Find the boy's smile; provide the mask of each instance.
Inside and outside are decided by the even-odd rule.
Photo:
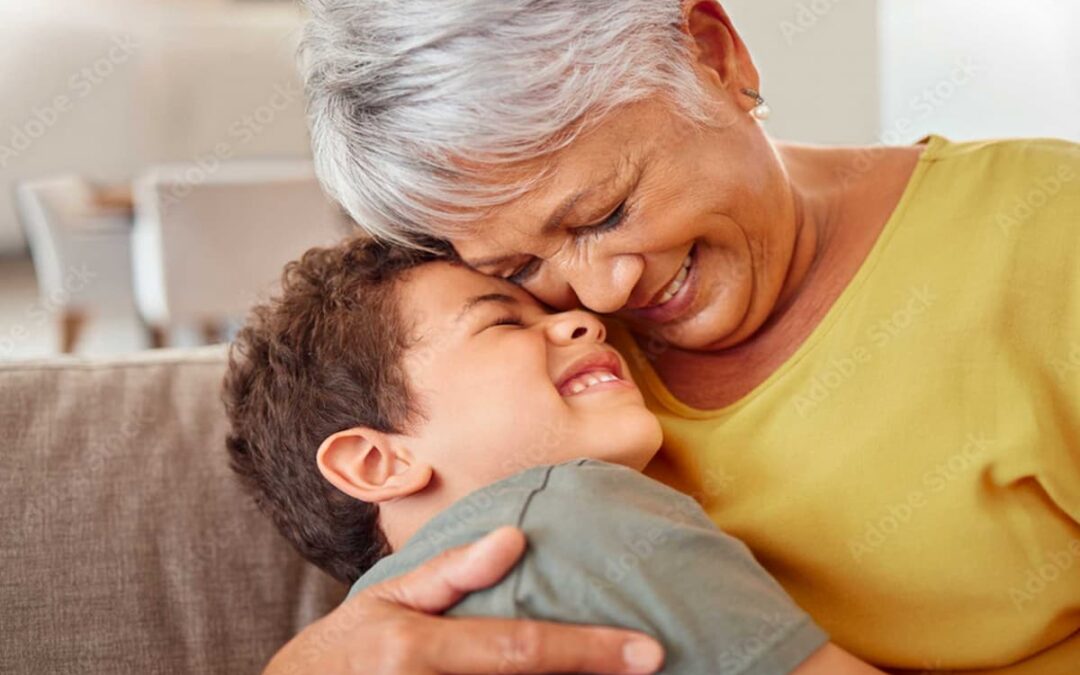
[[[570,365],[556,381],[556,387],[561,395],[565,397],[578,395],[585,392],[603,391],[608,388],[633,387],[633,383],[623,379],[621,359],[615,351],[609,348],[601,348],[593,353],[587,354]],[[606,388],[599,385],[611,385]]]

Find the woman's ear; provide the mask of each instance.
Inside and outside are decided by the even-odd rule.
[[[430,483],[433,471],[430,465],[419,461],[403,446],[398,438],[365,427],[358,427],[336,433],[324,440],[317,452],[316,461],[321,474],[339,490],[359,500],[371,503],[380,503],[411,495],[423,489]]]
[[[715,85],[727,90],[738,99],[741,89],[748,88],[757,90],[759,86],[759,76],[748,50],[718,0],[685,0],[686,29],[696,44],[695,55],[697,61]]]

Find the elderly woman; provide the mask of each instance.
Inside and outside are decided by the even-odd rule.
[[[759,123],[769,113],[749,50],[715,0],[411,0],[324,0],[315,3],[304,50],[318,172],[328,189],[371,234],[411,246],[424,235],[444,237],[475,269],[512,280],[554,308],[581,305],[608,316],[665,430],[665,449],[650,474],[695,496],[721,528],[745,540],[761,562],[844,648],[881,667],[897,670],[969,669],[999,673],[1080,673],[1080,146],[1050,140],[962,143],[933,136],[912,147],[832,148],[773,142]],[[301,635],[278,655],[270,670],[311,667],[333,672],[503,672],[648,672],[656,662],[622,663],[619,650],[635,638],[605,629],[432,618],[462,594],[493,582],[520,551],[520,543],[494,541],[456,554],[351,603]],[[521,656],[508,667],[502,651]]]

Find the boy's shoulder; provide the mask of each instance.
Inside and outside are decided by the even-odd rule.
[[[586,459],[528,469],[472,493],[432,520],[399,551],[377,563],[354,587],[353,592],[411,570],[447,548],[468,543],[505,524],[521,528],[528,538],[528,549],[520,561],[499,583],[468,595],[446,613],[451,616],[523,618],[621,627],[653,634],[665,645],[668,667],[663,671],[691,675],[733,672],[755,675],[789,672],[828,639],[757,563],[744,543],[719,531],[694,500],[629,468]]]
[[[693,499],[637,471],[622,465],[586,458],[581,458],[561,463],[528,468],[480,489],[458,501],[427,524],[407,545],[432,550],[440,550],[472,541],[503,525],[523,527],[544,522],[558,523],[565,529],[584,529],[610,526],[613,519],[628,524],[644,518],[716,529],[707,515]]]
[[[573,511],[577,519],[587,526],[598,526],[610,519],[628,521],[641,516],[669,521],[673,524],[686,525],[715,529],[714,525],[700,505],[690,497],[640,472],[621,465],[590,459],[581,459],[548,467],[545,485],[534,496],[535,502],[523,513],[534,516],[540,511],[569,509]]]
[[[377,563],[353,586],[353,592],[406,572],[445,550],[475,541],[497,528],[508,525],[529,530],[536,526],[551,535],[555,525],[565,537],[574,538],[580,533],[621,530],[641,524],[642,519],[708,528],[713,527],[707,516],[692,499],[628,467],[591,459],[583,458],[557,464],[527,468],[480,489],[455,502],[422,527],[401,549]]]

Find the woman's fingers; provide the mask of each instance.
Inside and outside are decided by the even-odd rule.
[[[273,658],[263,675],[292,675],[315,672],[327,675],[360,675],[374,672],[411,674],[540,673],[652,673],[659,669],[663,658],[661,646],[646,635],[609,628],[574,626],[544,622],[489,619],[455,619],[429,616],[446,610],[468,593],[496,584],[514,565],[526,547],[523,533],[513,528],[503,528],[470,545],[450,550],[407,574],[364,590],[300,633]]]
[[[524,551],[526,543],[523,533],[515,528],[504,527],[496,530],[472,544],[446,551],[411,572],[366,589],[363,594],[397,605],[430,614],[444,611],[470,592],[491,586],[504,576],[514,565]]]
[[[662,665],[663,651],[659,644],[647,636],[633,632],[601,627],[587,627],[541,622],[492,619],[450,619],[417,617],[410,622],[397,623],[395,631],[382,646],[397,659],[409,660],[420,654],[425,665],[441,673],[455,674],[492,673],[653,673]],[[467,594],[493,585],[509,572],[525,550],[526,541],[519,529],[503,527],[470,545],[448,550],[409,573],[372,587],[360,594],[398,608],[433,614],[446,610]]]
[[[657,642],[642,634],[616,629],[521,620],[485,619],[430,619],[438,625],[431,627],[427,643],[428,663],[436,664],[437,672],[456,675],[471,675],[483,673],[520,674],[539,673],[652,674],[662,666],[664,652]]]

